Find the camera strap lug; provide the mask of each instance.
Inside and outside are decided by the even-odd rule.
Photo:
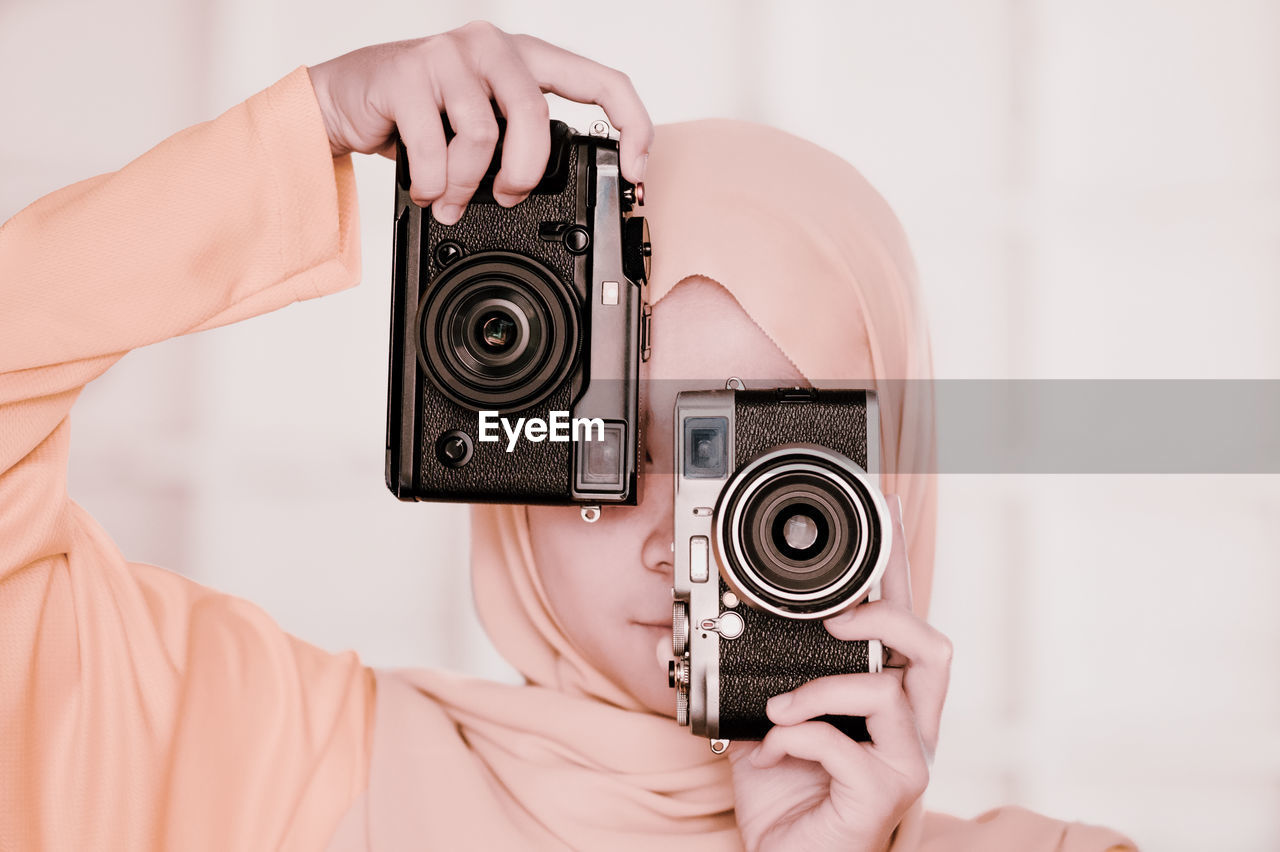
[[[618,135],[610,123],[602,119],[597,119],[589,125],[589,136],[611,139],[617,139]]]

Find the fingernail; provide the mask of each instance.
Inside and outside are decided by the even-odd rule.
[[[634,169],[636,176],[635,183],[643,181],[645,176],[649,154],[645,153],[637,158],[635,162]]]
[[[462,210],[461,206],[453,204],[435,205],[433,214],[437,221],[443,224],[450,225],[455,223],[460,219]]]
[[[792,703],[792,695],[788,693],[784,693],[773,697],[768,700],[766,710],[767,715],[772,717],[776,714],[783,712]]]
[[[502,206],[507,207],[511,207],[522,201],[528,196],[528,192],[512,191],[501,189],[495,186],[492,192],[495,201]]]
[[[771,764],[763,746],[757,746],[750,756],[749,759],[754,766],[759,767],[765,767]]]

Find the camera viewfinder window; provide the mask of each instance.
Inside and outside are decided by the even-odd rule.
[[[727,445],[728,423],[727,417],[689,417],[684,420],[683,433],[683,475],[687,478],[726,478],[728,471]]]
[[[577,442],[577,489],[587,491],[619,488],[623,485],[624,449],[626,434],[625,423],[610,421],[605,423],[602,437],[591,431],[588,438]]]

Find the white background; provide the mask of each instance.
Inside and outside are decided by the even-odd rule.
[[[778,125],[830,147],[861,169],[898,210],[917,253],[934,337],[936,375],[947,378],[1280,378],[1280,4],[1263,0],[1073,0],[870,3],[669,2],[613,4],[288,0],[113,1],[2,0],[0,21],[0,219],[61,184],[120,166],[171,132],[214,115],[292,70],[366,44],[430,34],[481,16],[627,70],[658,122],[729,115]],[[1276,476],[947,476],[942,477],[934,620],[958,649],[928,806],[966,816],[1009,801],[1064,818],[1116,825],[1151,850],[1269,850],[1280,848],[1280,489]],[[356,290],[134,354],[86,390],[76,409],[70,487],[135,560],[156,562],[261,604],[289,630],[331,649],[357,648],[370,665],[440,665],[510,678],[474,623],[468,590],[464,508],[398,504],[382,485],[392,166],[371,157],[358,161],[366,282]]]

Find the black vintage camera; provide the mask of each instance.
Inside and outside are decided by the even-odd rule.
[[[833,638],[819,621],[866,600],[876,600],[892,543],[892,524],[878,481],[880,451],[878,405],[873,390],[748,389],[678,393],[675,414],[675,455],[673,655],[668,681],[676,691],[677,721],[710,740],[718,753],[733,739],[760,740],[771,726],[764,709],[768,699],[824,675],[881,670],[884,652],[879,640],[846,642]],[[856,739],[868,740],[863,717],[821,717]]]
[[[585,137],[557,121],[550,124],[551,152],[544,177],[526,200],[509,209],[494,202],[491,183],[502,159],[500,139],[487,175],[458,223],[444,226],[410,199],[408,161],[402,144],[398,154],[388,407],[386,482],[399,499],[550,504],[635,504],[639,427],[639,364],[647,355],[649,314],[646,285],[650,248],[645,220],[631,211],[643,198],[643,191],[620,177],[617,144],[602,121]]]

